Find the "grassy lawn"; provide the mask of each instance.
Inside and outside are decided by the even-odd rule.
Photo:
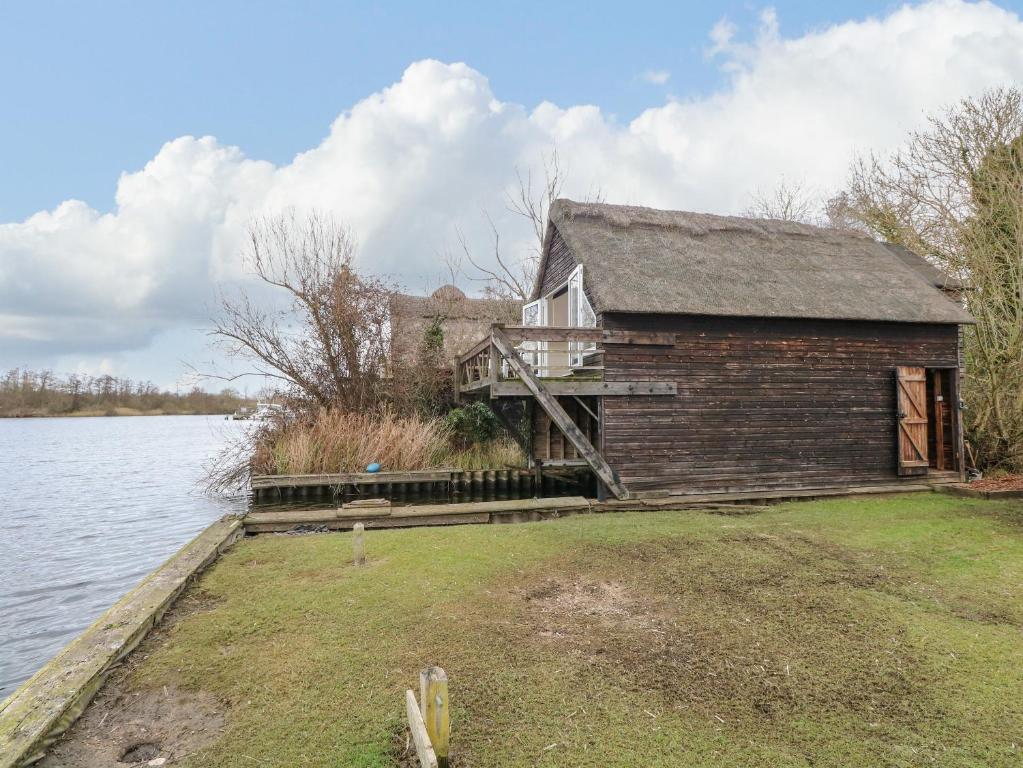
[[[265,536],[244,540],[203,577],[177,618],[148,642],[120,684],[126,693],[174,689],[212,696],[223,714],[223,729],[185,762],[191,766],[396,766],[403,743],[403,694],[426,664],[443,665],[451,681],[454,766],[994,766],[1023,765],[1023,504],[969,500],[928,493],[895,497],[788,504],[746,517],[680,512],[583,516],[547,523],[367,532],[370,563],[360,570],[350,565],[351,535]]]

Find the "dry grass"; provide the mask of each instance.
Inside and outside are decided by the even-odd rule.
[[[356,413],[322,409],[312,419],[298,420],[268,431],[261,436],[253,458],[253,471],[262,474],[301,474],[363,471],[369,464],[377,462],[387,471],[409,471],[443,467],[482,469],[522,465],[523,455],[514,442],[503,440],[459,450],[452,445],[449,431],[442,421],[414,416],[403,417],[390,413]]]

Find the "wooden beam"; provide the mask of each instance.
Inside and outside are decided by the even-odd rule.
[[[478,342],[471,348],[467,351],[459,355],[459,361],[464,362],[481,353],[490,343],[490,337],[486,336]]]
[[[492,331],[492,337],[495,348],[504,355],[510,367],[521,379],[539,404],[557,425],[568,440],[572,443],[579,455],[585,458],[599,479],[620,499],[628,499],[629,492],[621,483],[608,463],[596,450],[553,395],[549,392],[536,376],[530,367],[523,363],[514,347],[501,328],[495,327]]]
[[[544,468],[581,467],[588,466],[588,462],[584,459],[544,459],[542,462]]]
[[[495,327],[502,329],[511,342],[530,341],[544,341],[563,342],[568,341],[622,344],[667,346],[673,346],[677,336],[673,333],[637,331],[583,327],[515,326],[499,326]]]
[[[544,380],[543,385],[553,396],[617,396],[640,395],[658,395],[673,396],[677,394],[677,383],[661,381],[630,381],[616,382],[594,381],[552,381]],[[504,397],[520,397],[529,396],[531,392],[525,383],[521,381],[500,381],[489,385],[491,398]],[[463,391],[470,391],[470,387],[463,387]]]
[[[487,379],[482,379],[462,385],[460,391],[464,394],[472,393],[492,387],[495,383]]]
[[[406,711],[412,740],[415,746],[418,759],[422,768],[438,768],[438,760],[430,741],[419,705],[412,690],[406,690]]]
[[[604,332],[602,328],[583,328],[536,326],[515,326],[503,327],[497,326],[492,330],[502,330],[505,334],[506,339],[514,343],[525,341],[541,341],[564,342],[568,341],[591,342],[598,342],[602,340]]]
[[[606,344],[640,345],[659,346],[674,346],[676,339],[676,334],[672,333],[617,330],[605,330],[601,341]]]
[[[961,483],[966,481],[966,470],[964,437],[962,413],[960,406],[960,394],[961,369],[953,368],[950,374],[950,381],[951,387],[950,396],[952,411],[953,444],[955,469],[959,474]]]
[[[582,408],[591,416],[594,421],[598,420],[598,415],[592,411],[580,397],[573,395],[574,398],[578,405]]]

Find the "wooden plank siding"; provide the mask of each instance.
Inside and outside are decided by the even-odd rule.
[[[866,322],[607,314],[601,318],[604,328],[677,333],[676,343],[670,347],[606,345],[605,380],[669,380],[677,383],[677,397],[624,396],[603,398],[601,436],[605,457],[631,491],[666,489],[695,493],[869,485],[897,481],[895,375],[896,366],[953,367],[958,364],[958,330],[956,326]]]
[[[549,250],[546,255],[546,259],[541,271],[538,297],[545,297],[565,284],[578,263],[553,223],[551,223],[551,236]],[[584,274],[584,292],[591,306],[595,305]]]
[[[550,224],[552,228],[550,244],[542,274],[538,296],[542,297],[547,295],[566,282],[577,263],[574,257],[554,225]]]

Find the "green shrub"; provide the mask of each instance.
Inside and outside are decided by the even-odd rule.
[[[464,446],[483,444],[491,442],[497,437],[501,430],[500,423],[493,411],[484,403],[476,401],[450,411],[445,418],[445,423],[451,432],[453,440]]]

